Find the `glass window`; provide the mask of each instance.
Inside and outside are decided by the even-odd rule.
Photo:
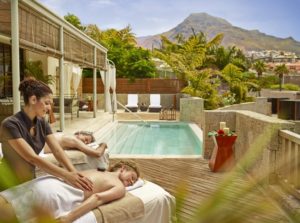
[[[12,70],[11,51],[11,46],[9,45],[4,44],[0,43],[0,98],[11,97],[12,95]],[[23,51],[24,50],[20,49],[20,71],[21,75],[20,79],[22,80],[23,76],[23,72],[24,68],[23,63]]]

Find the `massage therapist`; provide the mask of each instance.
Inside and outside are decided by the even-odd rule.
[[[0,132],[0,141],[2,144],[2,148],[4,157],[2,161],[9,166],[16,176],[17,180],[17,185],[35,178],[35,168],[38,167],[49,174],[59,177],[68,183],[83,190],[92,190],[92,182],[78,172],[66,155],[54,136],[50,127],[47,121],[45,121],[44,117],[49,110],[52,99],[52,90],[43,82],[31,78],[27,78],[22,81],[19,86],[19,90],[23,96],[25,105],[21,111],[7,118],[1,123]],[[42,158],[38,155],[45,145],[46,141],[54,156],[65,169],[55,165],[48,161]],[[6,189],[2,182],[0,182],[0,191]]]

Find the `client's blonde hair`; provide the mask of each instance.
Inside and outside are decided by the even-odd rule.
[[[127,170],[131,170],[135,172],[136,172],[138,179],[140,175],[140,173],[139,169],[137,165],[134,161],[129,161],[131,160],[126,161],[120,160],[122,161],[119,161],[115,163],[109,167],[109,171],[113,172],[123,167]]]

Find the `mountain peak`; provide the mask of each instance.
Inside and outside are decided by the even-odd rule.
[[[226,25],[231,26],[231,24],[227,21],[224,19],[218,17],[212,16],[204,12],[200,12],[202,13],[191,13],[183,22],[189,21],[192,22],[209,22],[213,24],[218,23],[220,25]]]
[[[222,42],[223,47],[235,45],[241,49],[248,50],[263,50],[270,49],[294,52],[298,55],[300,55],[300,42],[295,41],[293,38],[289,37],[284,39],[276,37],[262,33],[258,30],[248,30],[231,25],[231,24],[224,19],[212,16],[206,13],[202,12],[200,13],[192,13],[182,22],[172,29],[161,34],[139,38],[137,38],[138,45],[148,49],[160,47],[161,45],[160,40],[160,36],[163,35],[172,41],[174,41],[179,33],[183,35],[186,38],[190,36],[194,33],[203,32],[207,36],[208,40],[216,36],[217,34],[222,33],[224,34],[224,38]]]

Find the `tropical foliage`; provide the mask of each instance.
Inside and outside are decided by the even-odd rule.
[[[279,83],[279,77],[276,75],[265,75],[267,76],[263,76],[257,81],[259,82],[259,86],[262,88],[270,88],[271,86],[276,84]]]
[[[42,62],[38,60],[39,61],[27,61],[25,64],[25,68],[24,72],[26,77],[28,77],[30,76],[47,84],[53,84],[55,80],[52,75],[44,75],[42,67]]]
[[[108,49],[108,59],[112,60],[116,67],[116,73],[117,77],[121,77],[128,78],[132,80],[136,78],[147,78],[154,77],[156,73],[155,65],[151,59],[151,55],[150,51],[136,46],[136,39],[134,34],[130,26],[128,26],[120,30],[110,29],[103,31],[98,28],[97,25],[92,24],[85,26],[82,25],[79,18],[72,14],[66,14],[65,19],[79,29],[83,31],[92,38],[104,46]]]
[[[125,27],[125,28],[120,30],[110,29],[102,31],[95,25],[90,25],[86,27],[86,32],[89,36],[95,40],[100,43],[108,49],[108,58],[114,62],[116,66],[117,77],[123,77],[131,79],[138,78],[147,78],[155,76],[156,70],[154,63],[151,60],[151,56],[150,51],[136,46],[136,40],[134,35],[131,30],[130,26]]]
[[[263,72],[265,72],[267,69],[266,64],[263,62],[265,61],[260,60],[256,61],[254,64],[253,62],[253,67],[256,71],[259,79],[260,77],[261,79]]]
[[[281,65],[277,65],[274,69],[275,74],[277,74],[279,78],[280,82],[279,81],[280,88],[279,86],[280,91],[282,90],[283,78],[284,75],[289,73],[289,70],[285,64],[279,64]]]
[[[186,40],[180,35],[177,36],[177,41],[173,42],[163,36],[161,38],[162,44],[161,49],[154,50],[154,55],[168,63],[179,78],[186,80],[190,84],[182,90],[185,93],[200,97],[205,100],[205,109],[213,109],[228,103],[238,103],[250,100],[247,97],[247,93],[249,89],[256,90],[260,90],[256,80],[246,72],[250,68],[250,63],[243,54],[242,51],[234,47],[225,48],[220,45],[223,38],[223,34],[219,34],[210,40],[207,40],[206,36],[201,32],[195,35],[195,33]],[[218,88],[224,82],[228,87],[229,92],[225,92],[225,94],[230,95],[230,100],[223,101]]]
[[[64,19],[73,25],[77,28],[82,31],[84,31],[86,27],[82,25],[80,20],[76,15],[69,13],[65,16],[64,15]]]
[[[291,84],[283,84],[281,87],[282,89],[290,91],[299,91],[300,89],[299,85]],[[280,85],[278,84],[274,84],[276,85],[272,85],[271,84],[270,89],[280,89]]]

